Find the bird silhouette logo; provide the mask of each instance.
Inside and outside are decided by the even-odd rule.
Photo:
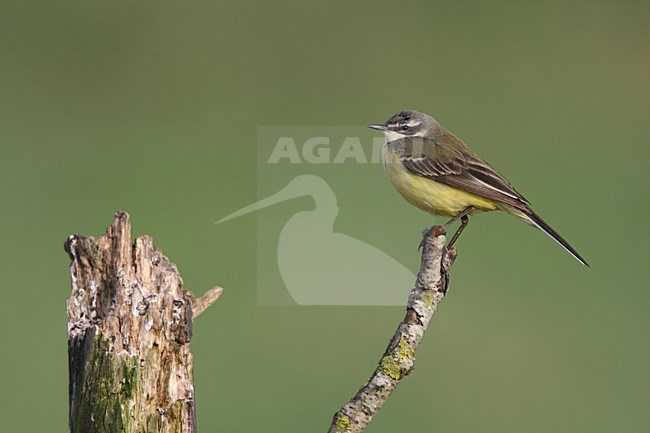
[[[414,273],[382,250],[347,234],[335,232],[333,227],[339,211],[335,193],[324,179],[315,175],[298,175],[279,191],[223,218],[215,223],[220,224],[261,209],[303,196],[311,196],[316,207],[309,211],[300,211],[291,216],[281,230],[277,247],[277,266],[287,291],[298,305],[351,305],[386,306],[403,305],[404,299],[415,279]]]

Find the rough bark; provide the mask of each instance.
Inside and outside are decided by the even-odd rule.
[[[363,431],[397,386],[400,381],[412,371],[416,351],[439,303],[444,297],[449,285],[449,269],[456,256],[456,250],[452,247],[448,252],[445,246],[446,239],[444,229],[436,227],[425,235],[423,242],[423,250],[421,266],[414,288],[410,292],[405,317],[399,325],[376,369],[370,378],[354,397],[335,414],[328,433],[354,433]]]
[[[140,236],[132,244],[130,222],[128,213],[118,212],[105,235],[97,238],[71,235],[64,244],[71,259],[72,292],[67,302],[68,328],[70,431],[74,433],[113,432],[196,432],[196,420],[193,377],[193,361],[189,346],[192,333],[193,295],[183,289],[183,282],[175,265],[167,259],[148,236]],[[222,291],[216,287],[204,303],[211,304]]]

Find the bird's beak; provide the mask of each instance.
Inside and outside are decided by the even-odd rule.
[[[381,131],[386,131],[387,129],[388,128],[384,125],[386,124],[372,124],[368,125],[368,129],[369,128]]]

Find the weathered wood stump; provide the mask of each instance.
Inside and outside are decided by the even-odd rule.
[[[119,211],[104,235],[98,238],[71,235],[64,244],[71,259],[72,292],[67,301],[68,328],[70,431],[74,433],[111,432],[196,432],[196,419],[193,377],[193,358],[190,350],[194,295],[183,289],[183,281],[175,265],[168,260],[148,236],[138,237],[132,244],[129,214]],[[202,299],[199,307],[202,311],[218,297],[222,289],[216,288],[209,292],[209,300]]]

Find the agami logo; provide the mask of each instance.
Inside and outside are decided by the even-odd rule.
[[[294,138],[285,136],[278,139],[267,161],[268,164],[276,164],[280,162],[284,159],[289,162],[295,164],[305,163],[318,164],[340,164],[352,162],[357,164],[380,163],[381,148],[385,140],[383,137],[374,137],[373,140],[369,157],[366,153],[359,137],[345,137],[342,142],[338,145],[338,149],[331,145],[331,139],[328,137],[312,137],[307,139],[298,146]],[[332,160],[332,150],[337,150]]]

